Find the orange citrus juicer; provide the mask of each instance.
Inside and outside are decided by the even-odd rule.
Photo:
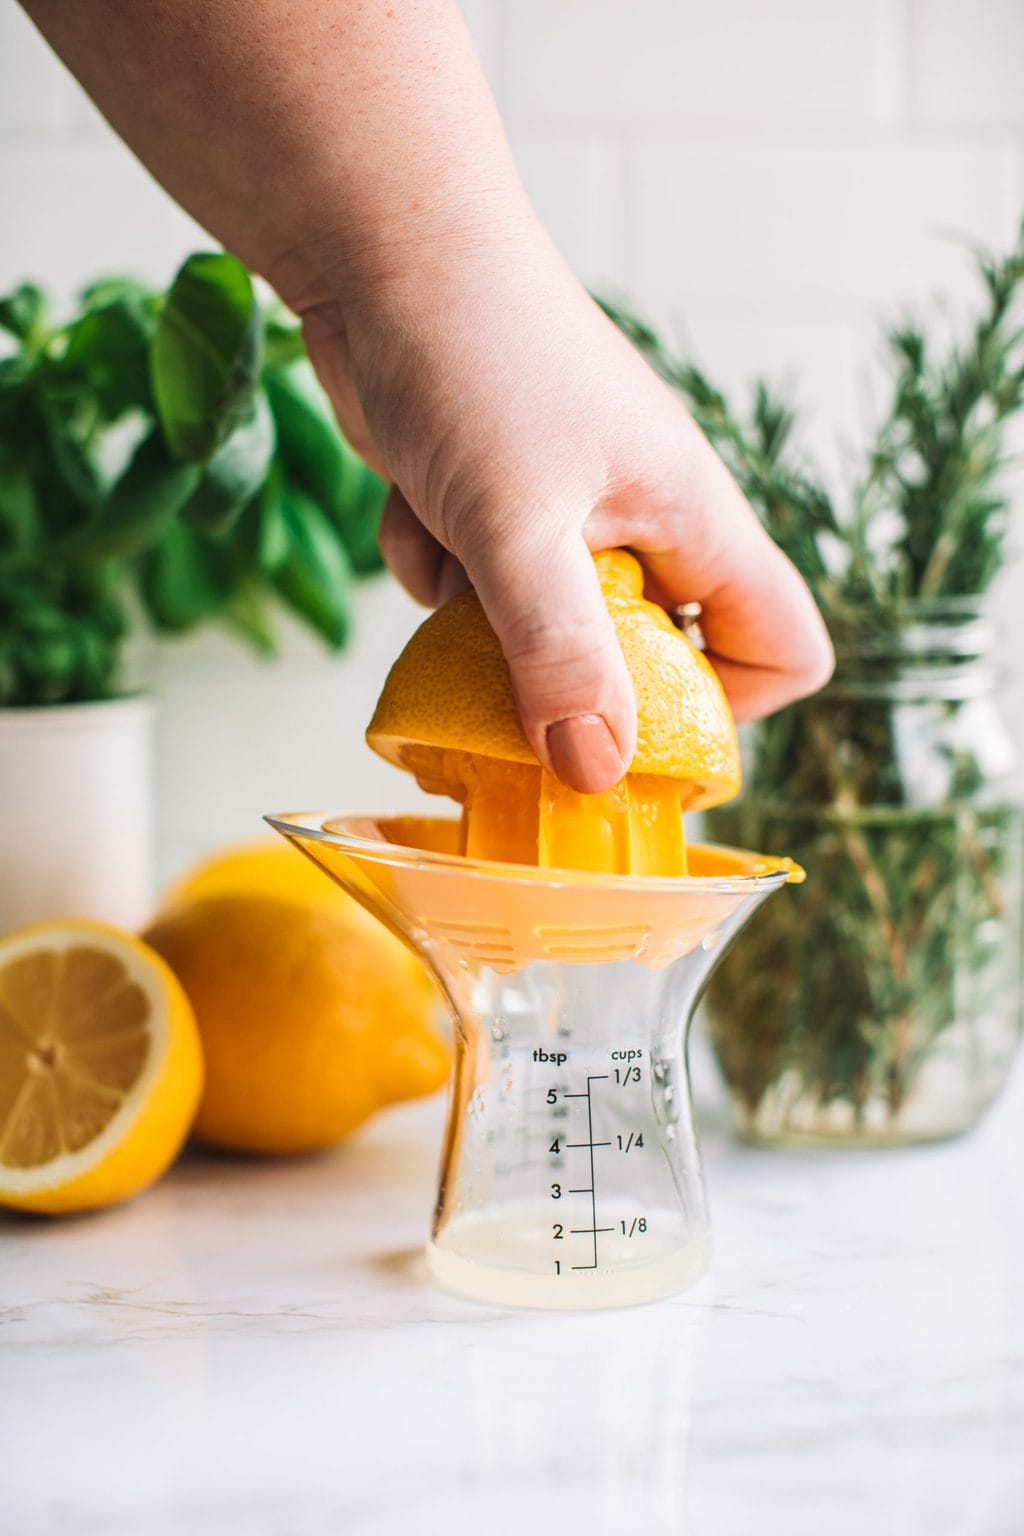
[[[457,819],[366,818],[307,812],[269,818],[273,826],[410,945],[433,973],[451,1015],[455,1049],[437,1193],[426,1257],[431,1274],[450,1291],[492,1304],[567,1309],[628,1305],[672,1295],[694,1283],[710,1263],[710,1230],[684,1043],[695,1004],[718,957],[759,905],[798,873],[790,863],[719,848],[693,847],[688,876],[645,876],[551,869],[473,859],[457,853],[464,831]]]
[[[741,778],[735,728],[717,677],[703,656],[662,610],[643,600],[641,567],[627,552],[596,555],[596,569],[636,691],[639,727],[637,752],[624,780],[602,795],[579,795],[561,785],[539,765],[519,725],[506,663],[475,595],[461,594],[426,620],[393,666],[367,734],[373,748],[461,806],[459,818],[346,816],[304,811],[267,820],[413,948],[434,974],[453,1018],[455,1051],[447,1124],[428,1263],[445,1286],[482,1301],[564,1308],[626,1304],[672,1294],[693,1282],[709,1262],[709,1229],[685,1060],[685,1031],[708,974],[727,944],[764,898],[804,874],[791,861],[706,845],[686,848],[682,815],[735,795]]]

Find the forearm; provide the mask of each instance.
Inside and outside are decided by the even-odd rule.
[[[420,283],[429,283],[431,263],[445,264],[460,244],[501,237],[501,226],[530,220],[495,109],[461,18],[451,0],[118,0],[23,0],[26,9],[114,126],[166,189],[227,247],[267,277],[295,307],[364,293],[369,286],[415,269]]]

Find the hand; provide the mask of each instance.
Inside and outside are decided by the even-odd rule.
[[[833,656],[824,626],[800,576],[764,532],[732,478],[682,406],[586,295],[530,220],[512,238],[482,239],[474,250],[426,262],[410,280],[389,281],[344,311],[329,300],[308,307],[303,320],[310,354],[349,438],[394,484],[380,531],[386,563],[416,599],[433,606],[472,581],[506,653],[525,731],[539,758],[575,788],[592,793],[615,782],[627,768],[637,743],[633,690],[587,551],[628,545],[645,564],[648,595],[668,607],[699,600],[708,651],[739,719],[763,715],[824,684]]]
[[[188,0],[157,7],[135,0],[118,7],[116,27],[103,0],[26,0],[33,16],[149,168],[200,221],[271,282],[304,319],[310,353],[348,436],[395,483],[381,531],[385,558],[414,596],[436,603],[469,577],[505,649],[525,730],[539,758],[576,788],[595,791],[617,781],[632,759],[637,728],[632,690],[587,550],[625,544],[644,560],[650,593],[668,606],[699,599],[712,658],[740,717],[766,712],[822,684],[832,664],[829,643],[806,588],[761,529],[739,491],[681,406],[598,311],[560,260],[526,202],[494,103],[454,0],[314,0],[250,0],[244,5]]]

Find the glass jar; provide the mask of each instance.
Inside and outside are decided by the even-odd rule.
[[[760,1141],[891,1144],[947,1137],[974,1125],[1005,1081],[1021,1032],[1023,820],[1015,789],[1013,747],[1001,716],[992,631],[974,599],[909,606],[898,624],[857,626],[837,638],[836,677],[822,693],[756,726],[744,798],[707,816],[710,834],[718,841],[791,853],[808,871],[807,885],[754,917],[740,949],[725,957],[710,986],[709,1035],[745,1135]]]

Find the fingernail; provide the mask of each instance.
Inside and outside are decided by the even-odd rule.
[[[558,778],[580,793],[595,793],[611,787],[622,775],[624,767],[619,750],[605,720],[598,714],[585,714],[558,721],[547,728],[546,741],[552,765]]]

